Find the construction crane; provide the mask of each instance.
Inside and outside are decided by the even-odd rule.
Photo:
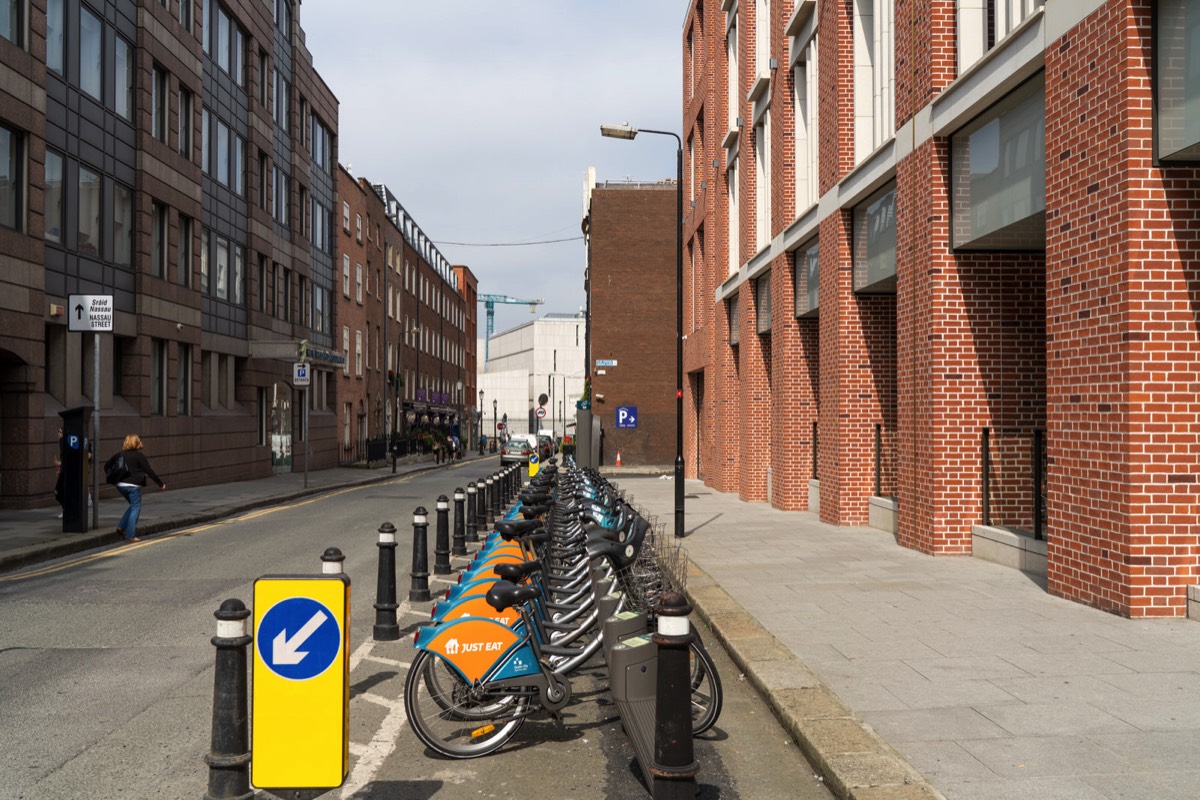
[[[531,313],[536,313],[536,307],[546,301],[542,299],[530,300],[520,299],[505,295],[487,294],[479,294],[477,300],[485,304],[486,316],[485,363],[489,357],[489,343],[494,330],[495,303],[529,305]]]

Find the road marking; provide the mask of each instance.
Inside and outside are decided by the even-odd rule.
[[[365,655],[362,660],[367,660],[374,663],[378,663],[398,668],[407,669],[411,667],[411,662],[406,662],[374,655]]]
[[[398,703],[402,708],[403,701],[394,700],[369,692],[365,692],[357,696],[361,699],[392,710]]]
[[[361,753],[343,787],[340,795],[343,799],[352,797],[373,781],[380,768],[395,749],[399,734],[407,720],[403,701],[392,701],[387,714],[372,738],[371,742],[361,748]]]

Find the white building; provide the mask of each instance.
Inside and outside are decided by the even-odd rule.
[[[576,314],[548,314],[541,318],[492,336],[486,348],[480,340],[477,353],[488,352],[488,361],[481,361],[477,384],[482,394],[483,434],[493,436],[494,422],[501,422],[507,413],[509,433],[529,433],[541,429],[554,430],[557,436],[574,432],[575,404],[583,392],[585,376],[585,316]],[[541,395],[546,395],[545,416],[539,420],[536,415]]]

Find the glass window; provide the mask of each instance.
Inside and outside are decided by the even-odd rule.
[[[102,187],[100,175],[80,166],[78,179],[79,199],[78,228],[79,232],[78,247],[81,252],[96,255],[100,254],[101,240],[101,191]]]
[[[65,69],[64,55],[65,39],[65,27],[64,0],[47,0],[47,35],[47,67],[61,75]]]
[[[258,59],[259,65],[259,98],[264,107],[268,105],[268,90],[267,86],[268,66],[268,58],[265,50],[260,50]]]
[[[45,215],[45,238],[50,241],[62,243],[63,209],[63,158],[60,154],[47,150],[45,158],[45,191],[44,195]],[[4,129],[0,129],[0,137],[4,136]]]
[[[1156,44],[1154,78],[1155,102],[1155,140],[1158,158],[1163,161],[1179,160],[1188,161],[1200,160],[1200,3],[1195,0],[1161,0],[1157,4]]]
[[[151,232],[151,274],[157,277],[166,277],[167,238],[168,213],[166,206],[156,201],[152,205]]]
[[[22,162],[21,135],[16,131],[0,125],[0,226],[17,229],[21,220],[22,174]]]
[[[231,186],[236,194],[240,196],[244,194],[245,187],[244,168],[244,161],[245,141],[239,136],[232,134],[232,165]]]
[[[953,246],[986,250],[1017,249],[1043,249],[1045,245],[1045,121],[1043,76],[1039,76],[1021,86],[974,121],[951,136],[952,206]]]
[[[176,393],[177,399],[175,411],[176,415],[190,415],[192,383],[191,379],[192,369],[191,345],[180,343],[178,347],[178,364]]]
[[[202,108],[202,126],[201,149],[200,157],[201,159],[202,173],[209,174],[210,132],[209,112],[207,108]]]
[[[80,8],[80,17],[79,68],[80,80],[80,88],[95,99],[102,101],[103,64],[102,51],[103,26],[100,19],[85,8]]]
[[[192,7],[194,0],[180,0],[179,7],[179,22],[182,28],[190,32],[192,29],[193,9]]]
[[[230,38],[230,20],[228,15],[222,7],[216,6],[216,23],[214,45],[216,52],[217,65],[228,73],[230,69],[230,52],[229,48]]]
[[[157,339],[152,339],[150,386],[150,414],[155,415],[164,415],[166,398],[167,350],[165,341]]]
[[[762,334],[770,332],[772,321],[772,299],[770,279],[770,273],[768,272],[755,280],[756,321],[757,333]]]
[[[266,153],[259,149],[258,154],[258,204],[261,209],[267,209],[268,188],[268,159]]]
[[[279,29],[283,31],[286,35],[290,35],[290,0],[276,0],[276,18]]]
[[[350,295],[350,256],[343,254],[343,290],[344,296],[349,297]]]
[[[152,136],[159,141],[166,142],[167,138],[167,73],[161,68],[155,65],[152,76],[152,94],[151,98],[152,114]]]
[[[133,58],[130,45],[118,35],[115,39],[115,78],[116,82],[115,103],[115,110],[117,114],[128,120],[133,121],[134,105],[133,89],[134,81],[134,69]]]
[[[728,302],[728,306],[727,310],[729,325],[729,333],[728,342],[730,346],[736,346],[740,344],[740,293],[734,295]]]
[[[200,288],[203,293],[208,293],[210,289],[209,284],[209,243],[210,239],[208,230],[202,227],[200,237]]]
[[[244,249],[239,245],[233,245],[232,281],[231,285],[232,291],[232,301],[239,306],[243,303],[244,269]]]
[[[193,102],[193,96],[191,92],[181,88],[179,92],[179,153],[190,159],[192,154]]]
[[[192,250],[193,222],[191,218],[181,214],[179,218],[179,244],[178,242],[175,283],[187,287],[190,283],[190,279],[192,259]]]
[[[219,235],[216,239],[215,287],[214,296],[225,300],[228,296],[229,250],[229,241]]]
[[[853,290],[876,293],[894,293],[896,280],[896,241],[895,186],[890,185],[853,209]]]
[[[819,243],[814,242],[811,246],[795,251],[795,316],[815,316],[818,309],[819,299]]]
[[[215,171],[217,181],[224,185],[229,185],[229,170],[230,164],[229,141],[230,131],[226,124],[218,119],[215,124],[216,152],[216,162]]]
[[[232,24],[232,37],[230,61],[230,72],[239,86],[245,86],[245,76],[244,55],[246,44],[245,36],[238,25]]]
[[[23,26],[22,11],[24,7],[24,0],[4,0],[0,5],[0,36],[20,46],[23,45]]]
[[[114,222],[113,226],[114,248],[114,262],[119,265],[128,266],[132,265],[133,239],[133,191],[123,185],[117,184],[114,188]]]

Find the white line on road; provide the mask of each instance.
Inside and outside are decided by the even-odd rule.
[[[371,654],[363,656],[363,659],[373,662],[404,669],[411,667],[411,663],[387,658],[380,656]]]
[[[393,701],[389,710],[369,744],[364,747],[343,787],[340,796],[344,800],[353,797],[364,787],[371,783],[379,769],[395,749],[398,736],[407,719],[403,701]]]

